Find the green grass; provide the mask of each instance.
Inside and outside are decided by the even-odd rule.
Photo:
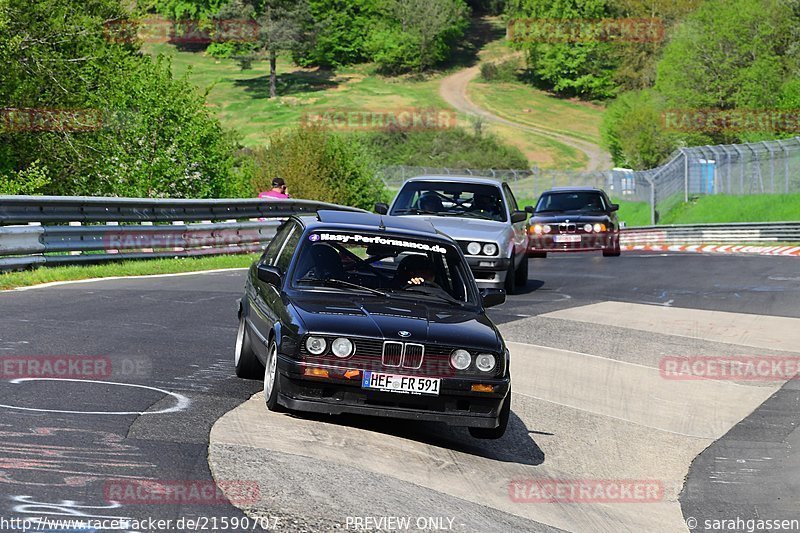
[[[691,200],[687,203],[682,203],[661,216],[658,224],[682,224],[732,222],[767,222],[800,221],[800,194],[779,194],[777,195],[760,195],[740,196],[718,195],[702,196]]]
[[[390,112],[409,108],[450,109],[437,93],[441,75],[433,75],[420,80],[409,77],[386,77],[375,74],[373,65],[358,65],[334,71],[298,68],[282,57],[278,62],[278,98],[269,99],[269,64],[264,61],[253,62],[253,70],[241,70],[237,62],[229,59],[216,59],[201,52],[183,52],[168,44],[152,44],[145,49],[150,53],[171,57],[173,72],[177,77],[188,73],[188,80],[202,90],[208,90],[208,103],[226,127],[238,130],[243,135],[243,144],[252,146],[264,143],[271,132],[301,123],[305,114],[321,114],[327,111],[353,111]]]
[[[570,99],[556,98],[545,92],[534,88],[522,82],[483,82],[477,79],[469,85],[468,93],[472,101],[499,116],[515,122],[563,134],[597,144],[601,142],[599,129],[604,111],[599,106]]]
[[[230,268],[247,267],[259,256],[255,254],[241,255],[217,256],[194,258],[136,260],[85,266],[44,267],[33,270],[0,274],[0,291],[20,287],[36,285],[49,282],[123,276],[136,276],[175,273]]]

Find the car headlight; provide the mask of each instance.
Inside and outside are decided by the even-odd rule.
[[[488,256],[492,256],[497,254],[498,248],[496,244],[492,243],[488,243],[483,246],[483,253]]]
[[[458,370],[465,370],[470,366],[471,362],[471,356],[469,352],[463,349],[459,349],[454,351],[451,355],[450,360],[452,366]]]
[[[475,242],[470,242],[467,247],[467,250],[470,255],[479,255],[481,251],[481,246],[479,243]]]
[[[547,234],[548,233],[550,233],[552,229],[550,225],[544,225],[543,228],[543,232]]]
[[[479,354],[476,359],[476,366],[480,371],[488,372],[494,369],[496,364],[496,360],[493,354]]]
[[[593,227],[594,231],[597,232],[597,233],[606,231],[606,227],[604,224],[596,223]]]
[[[309,352],[314,355],[320,355],[325,352],[327,345],[326,339],[319,337],[309,336],[306,341],[306,347]]]
[[[534,233],[539,234],[543,233],[543,226],[538,224],[533,225],[533,229]]]
[[[345,338],[336,338],[332,343],[332,351],[334,355],[340,358],[345,358],[350,356],[353,352],[353,343],[349,339]]]
[[[593,229],[593,225],[586,223],[583,228],[586,233],[591,233]]]

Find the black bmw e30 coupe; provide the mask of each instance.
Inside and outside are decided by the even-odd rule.
[[[315,215],[291,217],[282,225],[262,256],[251,266],[240,305],[235,354],[236,375],[243,378],[264,379],[264,393],[267,407],[275,412],[285,409],[333,414],[350,413],[440,422],[465,427],[477,438],[501,438],[509,420],[511,398],[508,350],[498,330],[483,309],[505,302],[505,292],[495,289],[479,290],[458,244],[425,221],[363,213],[321,210]]]

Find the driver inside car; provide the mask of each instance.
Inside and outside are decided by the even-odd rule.
[[[426,256],[414,254],[406,257],[400,262],[394,277],[394,285],[398,288],[402,288],[411,285],[419,285],[428,284],[435,285],[435,271],[433,265]]]
[[[497,213],[497,209],[496,198],[492,196],[483,194],[475,194],[471,205],[469,211],[476,212],[482,212],[494,217]]]

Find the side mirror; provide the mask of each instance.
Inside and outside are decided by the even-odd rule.
[[[530,214],[534,214],[535,210],[534,206],[525,206],[524,209],[525,212]]]
[[[389,208],[388,204],[380,202],[375,204],[374,208],[376,213],[383,215],[387,215],[388,213]]]
[[[512,223],[516,223],[523,222],[527,220],[529,215],[527,211],[514,211],[511,215],[511,221]]]
[[[274,266],[262,265],[257,265],[257,276],[260,281],[267,283],[276,287],[280,287],[282,282],[282,277],[280,269]]]
[[[480,292],[482,300],[483,307],[486,308],[504,304],[506,300],[506,294],[505,290],[501,289],[482,289]]]
[[[610,209],[613,213],[613,211],[618,211],[620,206],[618,205],[620,204],[612,204],[610,205]]]

